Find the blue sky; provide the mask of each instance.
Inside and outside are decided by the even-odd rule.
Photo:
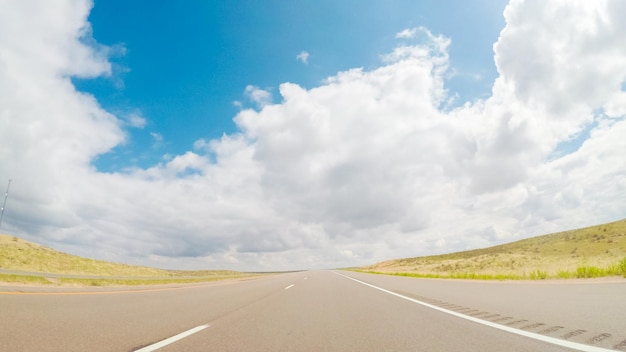
[[[121,171],[130,166],[147,167],[162,161],[164,155],[177,155],[193,148],[193,142],[201,138],[212,139],[235,132],[236,126],[231,120],[241,108],[232,103],[238,101],[249,107],[243,94],[245,87],[251,85],[276,93],[277,87],[284,82],[291,82],[307,88],[315,87],[324,79],[341,71],[359,67],[369,70],[381,65],[380,56],[388,52],[401,41],[394,36],[403,29],[424,26],[435,34],[441,34],[453,40],[449,50],[452,69],[456,72],[445,83],[451,95],[458,94],[457,105],[488,95],[497,73],[493,60],[493,45],[504,25],[503,12],[505,1],[318,1],[239,1],[133,2],[112,0],[96,2],[89,16],[95,40],[111,48],[112,76],[86,80],[74,79],[77,89],[93,94],[104,108],[122,117],[135,114],[147,120],[144,128],[127,128],[128,141],[94,160],[94,164],[101,172]],[[304,51],[310,54],[306,64],[295,57]]]

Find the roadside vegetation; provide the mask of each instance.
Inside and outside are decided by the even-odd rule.
[[[0,235],[0,268],[6,272],[0,272],[0,282],[45,285],[69,285],[92,286],[135,285],[193,283],[248,277],[259,274],[254,274],[223,270],[197,270],[193,271],[169,270],[123,264],[84,258],[64,253],[12,236]]]
[[[362,272],[428,278],[449,278],[495,280],[512,280],[529,279],[533,280],[554,279],[587,278],[614,276],[626,276],[626,220],[536,237],[492,247],[441,255],[391,260],[355,269]]]
[[[231,272],[230,274],[175,278],[176,277],[157,277],[153,278],[147,277],[139,277],[135,278],[127,277],[123,278],[113,277],[77,277],[51,276],[44,273],[39,274],[35,273],[25,274],[10,274],[0,273],[0,282],[39,285],[57,286],[61,285],[72,286],[130,286],[153,285],[201,283],[206,282],[250,277],[261,275],[247,273]]]

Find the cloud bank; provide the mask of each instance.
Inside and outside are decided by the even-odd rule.
[[[485,246],[539,234],[624,218],[626,214],[626,91],[626,25],[618,15],[626,12],[624,1],[512,1],[505,10],[506,25],[493,49],[498,76],[490,97],[450,108],[445,82],[449,67],[448,48],[454,41],[421,28],[407,28],[396,35],[402,42],[390,53],[382,55],[379,68],[343,70],[309,91],[293,83],[281,83],[275,104],[268,91],[249,85],[244,92],[258,109],[242,109],[233,119],[239,131],[216,140],[189,141],[190,150],[149,168],[113,173],[99,172],[92,164],[96,157],[127,141],[127,121],[104,110],[91,95],[76,91],[70,77],[92,77],[111,74],[106,48],[94,42],[88,21],[90,2],[68,0],[34,6],[17,1],[4,4],[0,17],[0,179],[14,179],[2,230],[70,252],[97,258],[171,268],[227,268],[243,270],[271,270],[358,265],[391,258],[447,252]],[[143,117],[131,120],[130,125],[146,125]],[[417,32],[424,34],[419,42],[410,43]]]

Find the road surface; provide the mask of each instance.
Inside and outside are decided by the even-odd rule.
[[[372,351],[587,351],[626,350],[626,280],[605,283],[573,282],[482,282],[419,279],[373,275],[341,271],[316,271],[275,275],[259,278],[195,285],[148,288],[95,288],[91,289],[0,287],[0,351]]]

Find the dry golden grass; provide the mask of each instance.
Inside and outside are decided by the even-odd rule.
[[[534,279],[626,275],[622,268],[626,262],[626,219],[616,222],[541,236],[492,247],[442,255],[391,260],[360,268],[363,271],[400,274],[411,274],[411,276],[440,277],[485,278]]]
[[[194,271],[168,270],[123,264],[84,258],[64,253],[12,236],[0,235],[0,269],[21,272],[17,273],[0,273],[0,282],[13,282],[47,284],[77,284],[97,286],[108,285],[132,285],[201,282],[252,276],[252,274],[223,270],[198,270]],[[54,279],[44,279],[45,274],[56,274]],[[83,275],[86,277],[63,277],[63,275]],[[29,273],[41,273],[40,275]]]
[[[150,277],[161,276],[163,277],[172,276],[168,271],[159,269],[108,262],[84,258],[64,253],[15,237],[4,235],[0,235],[0,268],[10,270],[33,272],[80,275],[119,276],[145,276]]]

